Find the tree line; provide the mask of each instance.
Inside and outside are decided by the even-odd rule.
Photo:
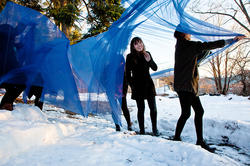
[[[89,37],[94,36],[100,33],[107,31],[114,21],[118,20],[125,9],[121,5],[121,0],[42,0],[1,0],[0,5],[0,11],[3,9],[7,1],[11,1],[21,5],[27,7],[31,8],[45,15],[53,21],[60,29],[60,30],[64,32],[67,37],[72,43],[76,43],[76,42]],[[83,30],[83,24],[85,28]]]

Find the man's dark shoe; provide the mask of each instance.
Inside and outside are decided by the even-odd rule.
[[[9,103],[7,103],[3,104],[0,108],[1,109],[3,109],[11,111],[13,110],[13,104]]]
[[[171,140],[176,141],[182,141],[180,137],[177,137],[173,136],[175,137],[170,138]]]
[[[213,148],[209,147],[209,144],[208,146],[204,140],[201,141],[197,141],[196,145],[199,145],[204,149],[210,152],[214,153],[216,149],[217,148]]]
[[[43,108],[43,102],[38,101],[40,102],[35,102],[35,106],[39,107],[41,111]]]

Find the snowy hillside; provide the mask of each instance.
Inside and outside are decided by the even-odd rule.
[[[116,132],[115,127],[109,115],[105,116],[92,116],[85,118],[79,115],[67,115],[64,110],[50,106],[45,104],[44,110],[42,112],[37,108],[33,106],[24,104],[16,104],[15,109],[11,112],[4,110],[0,110],[0,166],[25,166],[29,165],[36,166],[69,166],[77,166],[81,165],[92,166],[157,166],[223,166],[221,165],[232,166],[239,165],[241,166],[250,165],[250,102],[247,97],[231,96],[202,96],[201,101],[204,107],[205,112],[204,117],[204,137],[212,146],[217,148],[216,153],[211,153],[195,145],[196,139],[193,121],[193,112],[184,129],[182,135],[183,142],[176,142],[168,140],[169,137],[174,135],[175,126],[180,113],[180,108],[178,98],[157,97],[158,121],[159,130],[163,135],[159,137],[153,137],[149,135],[135,135],[135,131],[129,132],[126,129],[126,123],[124,117],[122,117],[123,128],[121,132]],[[133,123],[133,130],[138,131],[136,104],[128,95],[128,103]],[[145,120],[146,131],[151,132],[151,125],[148,108],[146,105]]]

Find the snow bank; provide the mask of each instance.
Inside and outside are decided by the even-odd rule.
[[[134,132],[127,132],[125,119],[122,118],[123,127],[121,132],[116,132],[115,127],[110,116],[90,116],[88,119],[78,115],[67,115],[63,109],[56,108],[45,104],[44,110],[51,110],[41,112],[38,108],[24,104],[17,104],[12,112],[4,110],[0,110],[0,165],[9,166],[15,165],[16,166],[37,165],[42,166],[54,165],[61,166],[69,165],[73,166],[83,165],[94,166],[98,165],[107,166],[113,165],[118,166],[136,166],[140,165],[149,166],[167,166],[165,165],[177,166],[181,165],[186,166],[218,166],[225,165],[230,166],[243,165],[249,165],[250,161],[248,157],[250,152],[249,143],[250,137],[249,133],[250,129],[249,119],[250,111],[250,103],[247,99],[236,96],[218,96],[214,97],[206,96],[202,96],[201,100],[203,104],[205,112],[204,117],[204,135],[205,139],[219,147],[219,144],[224,143],[228,145],[232,145],[239,148],[239,151],[225,147],[226,149],[218,154],[210,153],[200,147],[195,145],[196,139],[193,121],[193,115],[187,122],[182,134],[183,142],[178,142],[172,141],[159,137],[154,137],[146,135],[134,135]],[[180,108],[178,98],[157,97],[158,121],[159,130],[164,136],[168,137],[174,135],[175,126],[180,114]],[[133,129],[138,130],[136,103],[128,97],[128,105],[131,112],[131,118],[133,122]],[[151,124],[148,107],[146,107],[145,118],[146,131],[151,131]],[[242,150],[246,155],[241,156]]]

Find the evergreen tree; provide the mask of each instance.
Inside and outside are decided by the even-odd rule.
[[[83,38],[85,38],[96,35],[103,32],[107,31],[108,29],[114,21],[118,20],[125,9],[121,6],[121,0],[89,0],[89,2],[88,7],[91,9],[89,13],[88,12],[87,20],[88,24],[91,24],[91,26],[87,33],[85,34]]]
[[[46,15],[50,18],[52,18],[57,26],[64,32],[66,36],[70,39],[71,31],[72,27],[76,26],[75,25],[75,22],[80,19],[80,12],[79,5],[81,4],[80,1],[81,0],[50,0],[52,1],[47,1],[46,5],[48,6],[46,9]]]
[[[43,10],[40,4],[42,3],[40,1],[42,0],[1,0],[0,3],[0,11],[3,9],[6,4],[7,1],[11,1],[21,5],[27,7],[31,8],[40,12],[43,11]]]
[[[31,8],[40,12],[43,11],[43,10],[40,4],[41,2],[40,1],[42,0],[14,0],[14,2],[16,2],[21,5],[26,7]]]

